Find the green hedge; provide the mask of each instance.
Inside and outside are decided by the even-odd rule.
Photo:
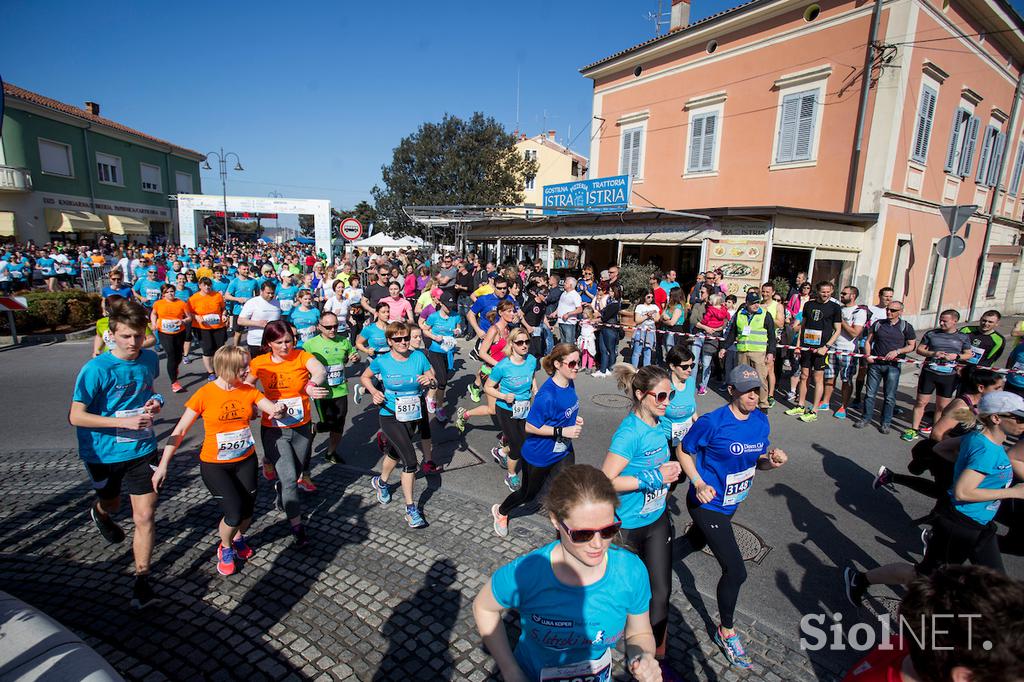
[[[101,316],[101,298],[98,294],[85,292],[80,290],[70,290],[58,292],[27,292],[22,295],[27,299],[28,311],[15,313],[15,323],[19,334],[25,334],[79,330],[94,324]],[[0,315],[0,327],[6,334],[10,333],[6,315]]]

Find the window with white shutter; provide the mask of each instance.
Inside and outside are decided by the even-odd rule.
[[[1015,195],[1019,192],[1022,173],[1024,170],[1024,140],[1018,144],[1017,154],[1011,176],[1009,187],[1009,193]]]
[[[38,143],[40,162],[40,168],[43,173],[65,177],[73,177],[72,151],[69,145],[39,138]]]
[[[960,165],[960,161],[966,135],[967,128],[971,117],[970,112],[959,106],[954,113],[944,169],[948,173],[958,172]]]
[[[992,125],[988,125],[985,131],[981,147],[981,152],[977,169],[976,182],[983,185],[987,184],[990,162],[994,148],[994,143],[999,133],[999,129]]]
[[[688,153],[687,172],[704,172],[714,170],[715,162],[715,148],[719,125],[719,115],[717,111],[694,115],[691,121],[690,137]]]
[[[627,175],[631,178],[636,179],[642,178],[641,172],[643,136],[644,128],[640,126],[623,130],[621,135],[622,143],[620,157],[620,175]]]
[[[144,191],[157,192],[162,192],[161,172],[159,167],[154,165],[144,163],[140,163],[141,186]]]
[[[175,174],[175,185],[177,193],[186,194],[193,194],[193,182],[192,175],[185,172],[177,171]]]
[[[937,98],[937,92],[929,86],[923,86],[921,94],[912,153],[912,159],[923,164],[927,162],[927,154]]]
[[[988,172],[987,183],[988,187],[994,187],[999,176],[1003,161],[1006,144],[1006,135],[1000,132],[995,138]]]
[[[972,115],[967,123],[961,156],[961,163],[958,173],[962,179],[969,175],[972,163],[980,125],[980,119]]]
[[[783,98],[779,127],[775,163],[783,163],[810,160],[812,157],[817,100],[819,89],[787,95]]]

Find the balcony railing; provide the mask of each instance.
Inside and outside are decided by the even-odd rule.
[[[29,169],[0,165],[0,192],[31,192],[33,189],[31,175]]]

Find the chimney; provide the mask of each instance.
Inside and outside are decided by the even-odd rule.
[[[684,28],[689,25],[690,4],[689,0],[672,0],[670,26],[670,31],[675,31]]]
[[[97,103],[89,101],[85,101],[85,108],[91,115],[95,116],[99,116],[100,112],[100,105]]]
[[[547,134],[548,138],[549,138],[553,141],[554,141],[556,133],[556,131],[554,130],[549,130]]]

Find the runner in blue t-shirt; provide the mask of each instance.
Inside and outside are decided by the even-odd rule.
[[[237,274],[232,280],[223,294],[224,299],[228,305],[229,313],[232,317],[232,328],[234,332],[234,345],[240,345],[243,329],[238,323],[238,316],[243,305],[250,299],[256,296],[259,290],[256,280],[249,276],[249,265],[245,263],[239,263]]]
[[[511,492],[518,490],[522,482],[517,472],[517,466],[521,458],[522,447],[526,439],[526,418],[530,410],[531,397],[536,390],[535,374],[537,369],[537,359],[529,353],[530,335],[524,328],[518,328],[510,332],[505,349],[509,354],[493,368],[484,385],[484,392],[495,399],[495,417],[508,445],[507,456],[500,446],[492,448],[491,453],[496,462],[506,470],[505,481]],[[496,527],[507,531],[507,526]]]
[[[511,493],[501,504],[492,506],[495,533],[503,537],[507,535],[508,515],[512,510],[535,499],[555,466],[564,460],[571,464],[574,460],[571,440],[580,437],[584,421],[579,415],[579,400],[575,390],[574,381],[579,371],[580,351],[574,344],[560,343],[540,363],[549,378],[537,391],[526,419],[525,431],[527,435],[522,447],[521,460],[521,488]]]
[[[650,617],[657,647],[656,656],[661,659],[665,657],[669,597],[671,592],[672,528],[666,504],[671,485],[680,478],[681,464],[673,459],[660,422],[674,394],[669,372],[661,367],[649,365],[639,370],[625,363],[618,363],[612,369],[621,390],[625,391],[632,404],[632,410],[613,435],[602,469],[614,485],[620,500],[619,516],[623,528],[622,543],[642,559],[649,575],[651,592]]]
[[[604,682],[612,679],[612,652],[623,640],[627,668],[635,679],[645,682],[662,679],[647,611],[651,595],[646,568],[634,554],[611,543],[621,526],[614,513],[619,500],[607,477],[589,465],[570,465],[553,479],[544,505],[559,539],[498,569],[482,588],[472,605],[477,627],[504,680],[588,680]],[[520,635],[513,654],[502,618],[505,608],[518,611]]]
[[[282,285],[277,288],[277,296],[281,309],[283,318],[287,320],[291,320],[291,313],[295,306],[295,300],[298,293],[301,289],[295,282],[289,271],[283,278]]]
[[[372,478],[371,483],[381,504],[387,504],[391,499],[391,490],[387,481],[400,458],[402,463],[401,486],[406,507],[405,519],[411,528],[424,528],[427,524],[413,499],[413,486],[418,466],[416,453],[412,438],[412,427],[419,427],[421,445],[426,460],[430,460],[431,452],[429,419],[424,398],[424,388],[432,389],[437,386],[429,361],[421,351],[410,350],[411,326],[400,321],[387,324],[386,339],[391,351],[376,355],[360,377],[361,384],[379,407],[380,428],[390,445],[386,452],[380,475]],[[384,391],[378,389],[372,381],[378,376]]]
[[[298,306],[292,308],[290,322],[296,330],[296,344],[298,348],[302,348],[304,342],[316,336],[318,332],[317,327],[321,315],[319,310],[313,306],[312,294],[307,288],[300,291],[296,298]]]
[[[769,446],[769,420],[758,408],[758,391],[763,387],[758,374],[752,367],[741,365],[733,369],[726,382],[732,402],[698,418],[682,441],[682,468],[691,483],[687,497],[687,505],[693,524],[678,544],[681,559],[708,546],[724,571],[716,587],[720,624],[716,632],[715,641],[735,667],[750,669],[751,663],[734,628],[734,615],[740,589],[746,578],[746,572],[732,525],[732,516],[749,491],[757,469],[768,470],[780,467],[787,461],[787,455],[780,449]]]
[[[443,293],[438,302],[438,309],[420,323],[424,336],[431,341],[426,354],[434,370],[437,387],[432,396],[428,396],[428,409],[433,403],[435,416],[441,424],[449,420],[445,408],[446,402],[445,393],[456,347],[456,338],[461,335],[461,316],[455,313],[456,304],[454,296],[449,293]]]
[[[159,374],[157,354],[142,348],[146,338],[147,314],[143,307],[132,301],[118,300],[111,307],[108,326],[116,347],[86,363],[76,379],[69,417],[71,424],[77,428],[79,452],[96,491],[98,502],[90,507],[91,518],[103,537],[110,543],[123,543],[126,534],[110,517],[119,510],[122,490],[129,494],[134,518],[134,540],[135,578],[132,603],[139,609],[156,599],[148,579],[155,534],[153,519],[157,498],[151,479],[157,456],[153,421],[163,404],[163,397],[154,392],[154,382]]]
[[[371,360],[379,354],[387,352],[389,348],[385,333],[390,313],[390,306],[386,303],[381,302],[376,305],[376,318],[374,322],[363,327],[356,336],[355,345],[357,349]],[[360,404],[365,391],[361,383],[356,385],[353,393],[354,403]]]
[[[673,451],[677,456],[682,452],[681,447],[682,440],[695,421],[697,408],[696,397],[696,384],[695,359],[690,350],[680,345],[675,345],[666,354],[666,362],[669,368],[674,394],[660,422],[664,435]]]
[[[158,279],[157,267],[151,266],[146,269],[145,277],[139,278],[134,285],[133,290],[136,294],[139,301],[146,309],[151,309],[154,303],[160,299],[163,284]]]

